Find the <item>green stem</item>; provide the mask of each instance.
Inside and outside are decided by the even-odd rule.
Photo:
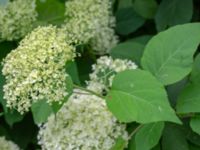
[[[132,136],[136,134],[139,130],[140,129],[144,126],[141,124],[142,125],[138,125],[130,134],[128,138],[129,138],[129,141],[132,137]]]
[[[177,112],[177,116],[180,118],[187,118],[194,117],[196,115],[194,113],[182,114],[178,114]]]
[[[77,85],[73,85],[74,87],[75,88],[85,91],[92,94],[93,95],[94,95],[103,99],[106,98],[101,95],[91,90],[85,88]]]

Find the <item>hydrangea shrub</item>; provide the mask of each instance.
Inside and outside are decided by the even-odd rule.
[[[200,96],[199,92],[200,86],[200,56],[199,52],[200,34],[199,0],[169,0],[68,0],[0,0],[0,122],[0,150],[108,150],[200,150]]]

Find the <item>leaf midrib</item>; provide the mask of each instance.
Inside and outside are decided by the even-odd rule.
[[[182,46],[183,45],[185,44],[182,44],[181,46],[176,49],[178,50],[176,50],[172,53],[173,54],[169,56],[160,67],[156,73],[155,75],[158,76],[159,73],[160,75],[160,73],[163,68],[171,59],[172,58],[181,50]],[[184,43],[185,43],[185,42],[184,41]]]

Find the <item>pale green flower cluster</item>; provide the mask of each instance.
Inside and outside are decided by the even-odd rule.
[[[38,134],[39,143],[43,150],[109,150],[114,145],[117,138],[121,137],[126,140],[128,140],[128,135],[126,131],[126,126],[117,122],[116,118],[109,111],[106,106],[105,100],[102,99],[94,95],[90,95],[90,94],[80,90],[75,90],[73,95],[70,97],[68,102],[64,104],[64,105],[56,115],[57,116],[51,115],[48,120],[44,125],[40,127],[39,136]]]
[[[6,78],[6,83],[3,88],[4,92],[4,97],[7,101],[7,107],[14,108],[18,110],[22,114],[27,111],[28,111],[32,103],[42,99],[46,99],[49,104],[55,101],[61,102],[68,93],[66,91],[66,79],[68,75],[65,71],[65,65],[67,61],[71,61],[75,56],[75,52],[74,48],[66,43],[65,38],[65,33],[59,32],[60,30],[53,26],[49,26],[47,27],[39,27],[35,29],[22,40],[17,48],[9,53],[5,59],[3,63],[3,74]]]
[[[4,6],[1,6],[0,9],[0,40],[9,40],[7,41],[16,40],[22,38],[33,29],[33,24],[36,20],[37,18],[37,14],[36,9],[35,0],[15,0],[12,2],[7,2],[9,3]]]
[[[0,137],[0,150],[20,150],[20,149],[16,144],[11,141],[6,140],[5,137]]]
[[[115,59],[114,59],[111,57],[105,56],[103,56],[98,59],[97,58],[97,63],[92,66],[92,71],[93,71],[90,75],[90,81],[87,82],[88,87],[87,88],[100,94],[103,94],[108,91],[112,84],[113,79],[116,74],[116,73],[129,69],[136,69],[137,67],[137,65],[133,62],[129,60]]]
[[[94,51],[95,52],[99,54],[103,54],[108,52],[108,51],[111,47],[115,46],[118,41],[117,35],[116,37],[113,27],[114,29],[115,25],[115,19],[113,15],[112,14],[112,2],[109,0],[70,0],[66,2],[66,11],[65,15],[66,15],[65,25],[63,25],[63,28],[67,34],[68,40],[74,43],[83,44],[87,44],[89,43]]]

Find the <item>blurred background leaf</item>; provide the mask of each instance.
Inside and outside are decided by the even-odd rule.
[[[64,18],[65,9],[65,5],[61,2],[58,0],[37,0],[36,6],[37,6],[36,8],[39,15],[38,17],[39,23],[40,24],[47,24],[51,23],[50,24],[60,25],[64,22],[65,16]]]
[[[161,31],[169,27],[179,24],[187,23],[188,21],[189,23],[192,18],[193,12],[193,1],[191,0],[162,0],[161,4],[159,5],[158,10],[156,14],[155,21],[157,30],[160,31]]]

